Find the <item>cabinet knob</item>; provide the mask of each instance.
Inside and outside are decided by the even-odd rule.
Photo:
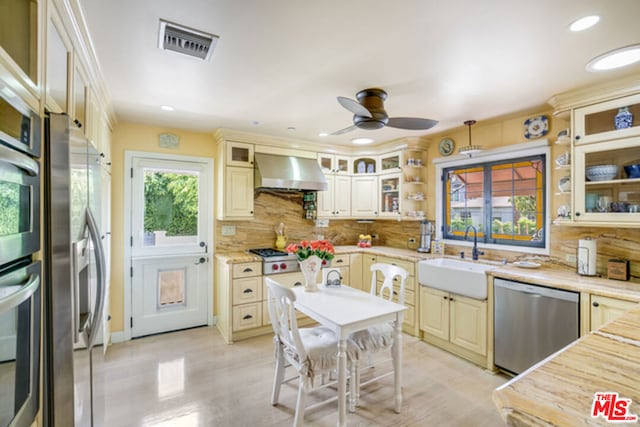
[[[336,259],[336,264],[342,263],[345,261],[342,259],[338,259],[337,261]]]
[[[447,296],[443,296],[443,299],[446,300],[449,298]]]
[[[246,294],[250,293],[253,293],[253,290],[249,288],[246,289],[242,292]]]
[[[575,138],[577,140],[581,139],[581,136],[580,135],[576,135]]]
[[[293,286],[295,287],[300,286],[302,286],[302,283],[298,281],[299,282],[295,282]]]
[[[247,320],[253,318],[253,316],[251,315],[245,315],[243,318],[243,320]]]
[[[579,216],[582,214],[579,212],[575,212],[575,216]]]
[[[596,301],[595,300],[592,304],[593,307],[599,307],[599,303]]]

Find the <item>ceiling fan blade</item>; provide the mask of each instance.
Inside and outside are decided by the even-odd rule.
[[[431,128],[439,122],[436,120],[420,118],[400,117],[396,117],[394,118],[389,118],[388,122],[386,126],[403,129],[412,130],[426,130]]]
[[[346,109],[358,116],[370,118],[373,116],[370,111],[358,102],[352,99],[338,96],[337,99],[340,104]]]
[[[341,129],[330,134],[331,135],[339,135],[347,133],[356,129],[357,129],[357,126],[353,125],[350,126],[342,129]]]

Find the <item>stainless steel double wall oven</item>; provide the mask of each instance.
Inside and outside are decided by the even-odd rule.
[[[41,270],[40,262],[34,260],[33,254],[40,250],[40,167],[37,159],[40,155],[41,129],[41,118],[16,96],[11,96],[11,91],[0,90],[0,397],[0,427],[12,426],[30,426],[33,422],[39,407],[40,326]]]

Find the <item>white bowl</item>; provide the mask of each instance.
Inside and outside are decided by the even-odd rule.
[[[594,166],[586,167],[585,172],[587,178],[591,181],[600,181],[611,180],[616,178],[618,174],[618,165],[600,165],[598,166]]]

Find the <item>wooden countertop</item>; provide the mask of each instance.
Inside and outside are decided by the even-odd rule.
[[[618,319],[583,337],[529,369],[494,391],[493,399],[506,423],[512,426],[579,426],[612,425],[602,415],[592,418],[592,409],[595,393],[613,392],[618,393],[620,399],[631,399],[628,409],[628,415],[640,414],[640,307],[636,307]]]

